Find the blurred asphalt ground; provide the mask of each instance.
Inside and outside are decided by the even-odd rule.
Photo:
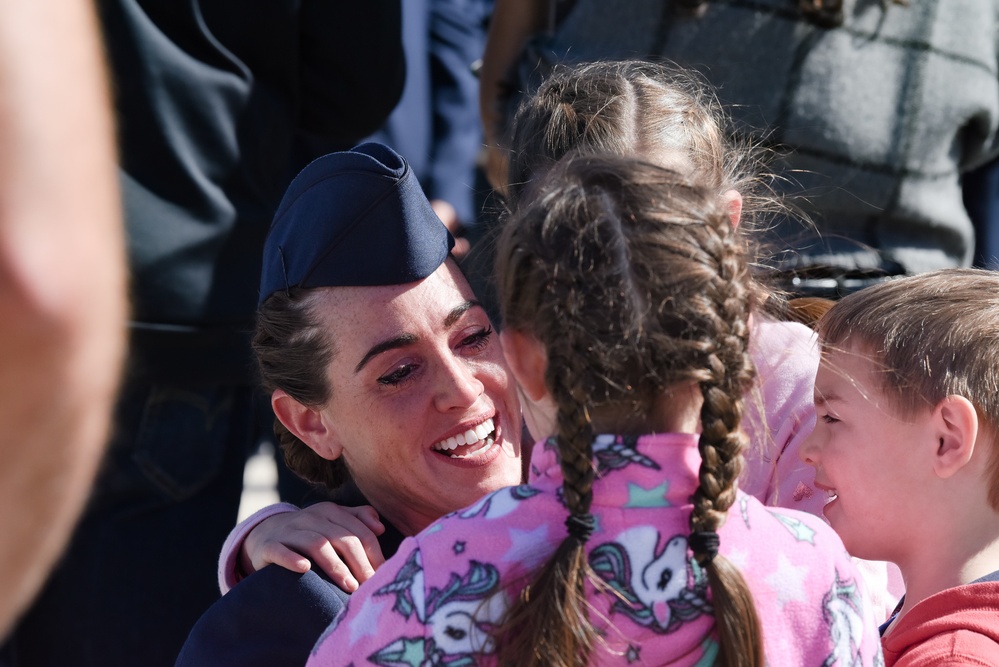
[[[244,486],[237,520],[241,521],[260,508],[280,501],[276,487],[277,481],[277,470],[274,460],[274,454],[272,446],[266,443],[248,460],[244,473]]]

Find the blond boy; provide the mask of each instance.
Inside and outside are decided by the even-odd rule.
[[[900,279],[867,288],[838,302],[818,324],[823,359],[815,383],[817,426],[800,451],[803,459],[816,468],[816,486],[830,494],[824,514],[855,557],[896,562],[906,583],[906,593],[892,617],[881,628],[886,667],[933,665],[999,665],[999,273],[960,268]]]

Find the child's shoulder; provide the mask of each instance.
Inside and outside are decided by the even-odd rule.
[[[737,504],[745,522],[755,522],[755,529],[774,533],[774,539],[786,538],[796,542],[802,542],[831,549],[837,559],[849,557],[838,535],[822,518],[807,512],[782,507],[766,506],[756,498],[740,492]],[[734,507],[730,511],[730,516],[738,508]]]
[[[949,659],[949,664],[994,664],[999,652],[999,623],[995,622],[999,614],[999,580],[994,572],[992,577],[942,591],[916,604],[883,638],[886,657],[896,661],[902,657],[913,664],[937,664]]]
[[[448,514],[433,523],[416,536],[421,547],[426,547],[441,539],[450,539],[450,534],[455,533],[489,532],[497,527],[497,522],[513,524],[523,523],[525,515],[530,517],[530,522],[535,524],[544,513],[544,507],[551,503],[559,504],[552,494],[548,493],[534,485],[522,484],[517,486],[505,487],[488,494],[471,505]]]

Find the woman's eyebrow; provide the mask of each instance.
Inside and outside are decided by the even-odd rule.
[[[471,300],[463,303],[453,308],[445,318],[443,323],[445,328],[449,328],[452,326],[469,310],[476,307],[482,307],[482,305],[479,301]]]
[[[404,333],[376,344],[369,349],[355,368],[354,373],[360,372],[374,357],[391,350],[415,344],[420,338],[414,334]],[[462,302],[451,310],[445,318],[443,323],[445,328],[450,328],[469,310],[476,307],[482,307],[480,302],[473,300]]]
[[[408,333],[404,333],[376,344],[370,348],[355,368],[354,373],[360,372],[371,359],[387,351],[411,345],[417,342],[420,339],[414,334]]]

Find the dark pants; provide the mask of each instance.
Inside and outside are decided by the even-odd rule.
[[[963,176],[963,189],[964,201],[976,232],[976,247],[974,266],[999,271],[999,159],[993,161]]]
[[[16,627],[4,651],[10,665],[41,666],[62,664],[147,667],[172,665],[188,633],[201,614],[217,599],[216,566],[220,546],[237,519],[245,460],[259,440],[259,399],[249,387],[212,386],[188,388],[132,383],[124,388],[117,409],[116,429],[89,505],[75,531],[69,548],[32,608]],[[269,433],[271,424],[261,425]]]

